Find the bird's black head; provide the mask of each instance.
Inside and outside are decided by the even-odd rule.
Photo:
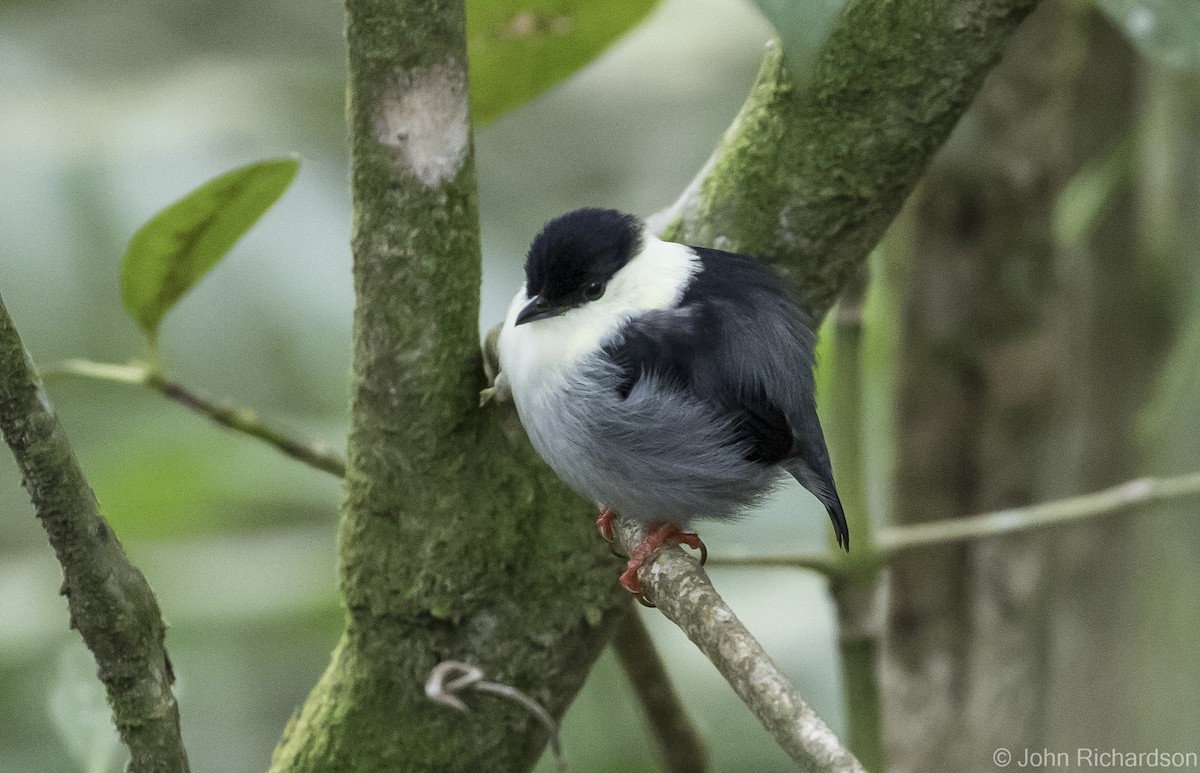
[[[525,265],[527,294],[530,299],[517,318],[517,325],[555,315],[603,296],[608,280],[640,250],[642,225],[637,218],[614,210],[588,208],[573,211],[550,221],[533,241]]]

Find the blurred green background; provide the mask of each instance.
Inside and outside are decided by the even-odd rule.
[[[165,320],[161,347],[166,372],[209,397],[244,404],[298,435],[343,446],[346,422],[351,310],[348,162],[344,141],[343,9],[339,3],[28,1],[0,4],[0,289],[32,355],[43,367],[72,356],[120,363],[143,356],[141,337],[120,306],[119,260],[132,231],[162,207],[216,174],[255,159],[298,153],[304,161],[299,178],[280,203]],[[195,770],[263,770],[284,724],[321,672],[339,629],[334,548],[339,481],[220,429],[151,393],[116,385],[57,379],[48,384],[52,398],[111,523],[155,589],[168,622],[186,741]],[[518,283],[527,242],[546,219],[577,206],[601,204],[647,215],[673,200],[702,165],[744,98],[772,29],[754,7],[740,0],[672,0],[565,85],[477,131],[485,262],[481,330],[499,322]],[[0,771],[117,770],[122,763],[90,657],[68,629],[58,568],[10,460],[0,466]],[[800,574],[726,570],[715,574],[722,590],[819,710],[840,723],[831,611],[820,580]],[[647,615],[685,698],[712,737],[718,770],[785,770],[791,767],[708,663],[676,629]],[[565,749],[576,771],[651,770],[653,750],[619,666],[606,654],[565,722]],[[752,528],[705,533],[713,550],[824,546],[825,519],[797,488]]]
[[[166,373],[210,397],[244,404],[297,435],[342,447],[346,423],[351,311],[348,164],[344,140],[344,41],[341,3],[102,0],[8,0],[0,4],[0,289],[34,359],[43,367],[73,356],[120,363],[143,355],[140,334],[121,309],[117,267],[128,238],[154,212],[221,171],[256,159],[299,153],[301,174],[287,195],[167,319],[161,337]],[[156,590],[168,621],[186,742],[196,771],[263,770],[287,718],[319,676],[340,628],[333,544],[340,483],[135,388],[59,379],[48,384],[55,405],[111,523]],[[600,204],[647,215],[671,202],[699,169],[742,102],[773,29],[758,8],[743,0],[664,0],[642,24],[568,82],[476,132],[485,263],[481,331],[499,321],[518,283],[528,241],[546,219],[577,206]],[[92,662],[68,624],[58,568],[11,462],[0,463],[0,771],[117,771],[123,763]],[[714,569],[714,582],[804,694],[838,731],[844,727],[833,617],[822,580],[792,571]],[[791,766],[694,646],[655,613],[648,620],[687,704],[710,738],[716,771],[790,771]],[[565,720],[565,751],[575,771],[653,770],[653,749],[624,678],[612,655],[605,655]],[[1177,472],[1199,469],[1200,316],[1193,311],[1158,400],[1155,469]],[[707,526],[704,537],[713,553],[815,551],[826,546],[827,519],[811,498],[792,486],[744,526]],[[1197,532],[1191,508],[1174,516],[1186,538],[1160,540],[1173,592],[1191,599],[1170,621],[1170,637],[1196,643]],[[800,63],[820,40],[838,3],[824,0],[795,5],[761,1]],[[886,424],[886,373],[872,375],[868,423]],[[1194,694],[1196,674],[1186,649],[1165,661]],[[872,470],[886,469],[886,446],[870,448]],[[882,502],[886,477],[872,476],[872,496]],[[1175,35],[1175,45],[1186,53],[1191,37]]]

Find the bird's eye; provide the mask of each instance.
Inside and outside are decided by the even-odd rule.
[[[593,301],[599,298],[604,294],[606,287],[605,283],[601,281],[595,281],[584,287],[583,294],[583,298],[588,301]]]

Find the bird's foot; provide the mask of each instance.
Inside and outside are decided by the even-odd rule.
[[[608,545],[610,553],[614,555],[621,555],[616,551],[615,544],[615,536],[613,528],[613,521],[616,516],[616,512],[607,507],[601,506],[596,523],[597,528],[601,536]]]
[[[645,606],[652,607],[656,606],[643,595],[638,573],[642,567],[656,555],[662,548],[684,544],[701,552],[700,562],[702,566],[707,561],[707,548],[696,533],[684,532],[675,523],[661,523],[649,527],[646,536],[642,542],[632,548],[625,572],[620,576],[620,584]]]
[[[615,538],[613,527],[613,520],[617,514],[614,511],[602,505],[599,509],[599,515],[596,521],[597,528],[602,538],[610,545],[614,544]]]

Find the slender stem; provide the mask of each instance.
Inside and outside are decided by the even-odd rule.
[[[827,773],[846,773],[865,770],[823,720],[803,699],[767,653],[715,590],[699,563],[677,546],[660,551],[644,563],[638,574],[644,595],[656,604],[660,612],[677,625],[708,658],[781,747],[804,771]],[[619,543],[626,548],[641,543],[646,537],[645,527],[618,516],[613,524]]]
[[[252,410],[216,404],[206,400],[182,385],[158,375],[151,375],[145,385],[160,393],[169,399],[230,429],[259,439],[275,447],[286,455],[337,477],[345,477],[346,468],[344,459],[331,449],[321,444],[309,444],[295,439],[262,423]]]
[[[9,315],[0,298],[0,428],[15,457],[36,510],[63,569],[62,595],[67,596],[71,626],[79,631],[95,658],[113,710],[113,720],[132,757],[127,769],[136,773],[187,773],[189,766],[181,738],[178,707],[171,689],[173,673],[164,645],[165,628],[154,594],[140,571],[129,562],[118,540],[99,511],[98,503],[77,461]]]
[[[669,773],[703,773],[709,769],[707,744],[692,723],[667,673],[665,665],[638,611],[631,602],[628,613],[618,625],[613,641],[615,651],[638,697],[660,753],[664,768]]]
[[[1027,507],[1007,509],[965,517],[912,525],[883,527],[876,531],[877,551],[865,565],[882,568],[891,556],[907,550],[966,541],[1075,523],[1113,515],[1151,503],[1175,499],[1200,496],[1200,472],[1166,478],[1139,478],[1095,493],[1050,501]],[[770,567],[808,569],[837,580],[847,573],[836,563],[818,556],[795,555],[712,558],[709,564],[730,567]]]
[[[204,398],[189,388],[160,374],[150,366],[136,364],[122,365],[74,359],[62,363],[47,372],[51,375],[69,375],[121,383],[144,386],[189,409],[231,430],[262,440],[292,458],[337,477],[345,477],[345,461],[341,456],[323,444],[301,441],[263,423],[252,409],[214,403]]]
[[[1051,501],[1028,507],[1012,508],[968,517],[904,526],[891,526],[879,530],[877,540],[881,551],[888,556],[910,549],[959,542],[997,535],[1028,531],[1113,515],[1137,506],[1152,502],[1200,495],[1200,472],[1169,478],[1140,478],[1091,494]]]

